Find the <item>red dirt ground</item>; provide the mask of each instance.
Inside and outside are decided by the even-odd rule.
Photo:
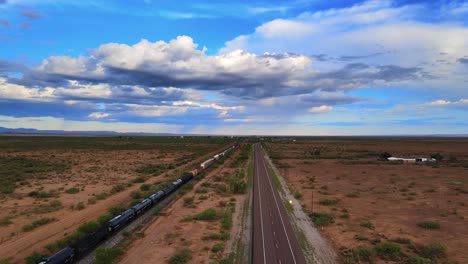
[[[414,139],[368,139],[350,140],[340,139],[318,140],[299,140],[295,142],[276,142],[267,144],[271,154],[282,174],[292,186],[302,197],[303,207],[309,211],[327,213],[334,215],[335,223],[323,228],[323,233],[332,240],[339,252],[361,245],[372,245],[372,240],[377,239],[383,241],[399,238],[408,238],[414,245],[441,243],[448,247],[447,256],[442,259],[468,263],[466,251],[468,247],[468,165],[468,139]],[[452,156],[452,161],[442,161],[438,166],[413,164],[390,164],[384,161],[377,161],[380,153],[385,151],[399,157],[428,157],[430,153],[440,152],[447,160]],[[440,229],[427,229],[419,227],[418,223],[425,220],[437,221],[440,225]],[[339,199],[335,205],[325,206],[318,201]],[[407,246],[401,246],[408,255],[416,255]],[[369,220],[375,228],[367,228],[361,225]],[[320,155],[311,155],[315,148],[320,150]],[[379,259],[377,263],[389,263]],[[358,234],[361,240],[355,239]]]
[[[31,151],[17,150],[8,152],[8,156],[18,155],[41,160],[72,160],[71,169],[61,173],[48,173],[45,179],[29,179],[30,187],[26,185],[16,188],[14,195],[3,197],[1,205],[0,218],[11,217],[12,224],[5,226],[0,226],[0,259],[13,258],[11,263],[23,263],[25,257],[34,252],[44,252],[44,246],[64,237],[64,235],[73,233],[80,224],[90,221],[94,221],[97,217],[106,213],[108,208],[117,205],[125,205],[131,201],[130,193],[139,189],[141,184],[136,184],[110,196],[103,200],[99,200],[94,204],[87,204],[88,199],[94,195],[103,192],[109,192],[112,187],[120,183],[125,184],[141,175],[134,170],[144,164],[157,163],[174,163],[175,159],[192,154],[186,151],[166,151],[162,152],[157,149],[148,150],[41,150]],[[40,204],[46,204],[55,199],[60,200],[64,208],[52,213],[37,214],[29,212]],[[165,175],[179,174],[188,169],[188,163],[167,171],[157,176],[151,176],[145,183],[156,183],[167,179]],[[43,217],[53,217],[57,220],[28,232],[22,231],[22,226]],[[59,192],[59,196],[54,198],[42,199],[26,196],[29,192],[37,190],[39,186],[45,191],[55,190]],[[220,148],[196,159],[199,161],[218,152],[225,147],[213,145],[211,149]],[[86,208],[82,210],[74,210],[69,207],[80,202],[84,202]],[[75,186],[82,190],[75,194],[69,194],[62,191]]]

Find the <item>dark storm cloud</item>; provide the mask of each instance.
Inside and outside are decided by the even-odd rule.
[[[468,58],[460,58],[456,61],[463,64],[464,64],[468,66]]]
[[[27,67],[21,63],[17,62],[13,62],[5,60],[1,60],[0,58],[0,74],[4,72],[22,72],[28,69],[27,68]]]
[[[41,65],[24,71],[22,78],[10,78],[9,82],[31,87],[49,87],[62,88],[60,96],[66,99],[78,100],[81,96],[74,92],[73,82],[78,82],[78,86],[89,85],[108,85],[112,91],[112,95],[102,99],[110,102],[128,100],[141,102],[148,96],[148,102],[185,98],[182,89],[190,89],[206,91],[215,91],[242,99],[253,100],[283,96],[310,95],[303,98],[304,102],[316,101],[325,104],[352,103],[360,98],[337,96],[338,94],[358,89],[376,82],[398,83],[397,82],[430,77],[419,67],[402,67],[395,65],[374,66],[363,63],[349,63],[336,70],[321,72],[313,71],[311,67],[311,57],[289,53],[257,55],[240,51],[235,51],[226,55],[210,56],[199,50],[189,37],[179,37],[171,42],[151,42],[144,40],[132,46],[110,43],[89,51],[90,56],[74,58],[65,56],[55,56],[47,58]],[[124,92],[131,86],[139,86],[145,93]],[[151,87],[176,87],[180,90],[155,90]],[[326,55],[320,54],[317,58],[325,59]],[[318,91],[330,92],[328,94],[322,93],[319,98]],[[155,91],[164,91],[164,94],[155,94]],[[65,93],[66,88],[73,92]],[[97,94],[96,100],[103,95]]]

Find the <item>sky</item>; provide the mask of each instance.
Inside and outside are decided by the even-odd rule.
[[[247,1],[239,0],[222,1],[200,0],[183,1],[149,0],[92,0],[0,0],[0,127],[56,130],[245,135],[393,135],[468,134],[468,1],[338,0]]]

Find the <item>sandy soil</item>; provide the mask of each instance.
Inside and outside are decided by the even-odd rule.
[[[323,228],[322,232],[331,239],[337,249],[341,251],[361,245],[372,245],[373,240],[385,241],[397,238],[407,238],[415,245],[441,243],[448,246],[447,259],[468,264],[468,257],[465,252],[468,245],[468,196],[465,192],[468,188],[468,173],[465,167],[468,160],[468,139],[438,139],[346,140],[332,139],[334,140],[298,141],[294,143],[274,143],[268,145],[271,155],[275,157],[275,162],[293,189],[302,195],[301,205],[308,211],[328,213],[334,216],[335,223]],[[456,157],[458,161],[442,162],[437,166],[410,164],[399,164],[395,165],[377,161],[379,152],[389,151],[393,156],[428,157],[432,153],[438,152],[447,157]],[[427,229],[419,227],[418,223],[428,220],[438,222],[441,229]],[[339,201],[334,205],[326,206],[319,203],[326,199]],[[309,153],[315,149],[320,149],[320,156],[313,156]],[[415,255],[410,249],[401,245],[407,254]],[[367,222],[371,222],[371,229],[362,225]],[[381,260],[377,263],[385,263]]]
[[[29,180],[30,186],[21,186],[15,190],[15,194],[9,197],[3,197],[0,213],[0,219],[4,217],[11,217],[12,224],[5,226],[0,226],[0,259],[13,257],[13,263],[22,263],[25,257],[34,252],[44,252],[44,246],[74,232],[77,226],[88,221],[94,221],[99,216],[106,213],[108,208],[117,205],[127,205],[131,200],[129,194],[133,191],[138,190],[141,184],[136,184],[110,196],[103,200],[99,200],[94,204],[87,204],[88,199],[94,195],[103,192],[109,192],[116,184],[125,184],[143,174],[136,173],[135,169],[145,164],[154,163],[162,163],[177,164],[176,160],[193,154],[186,151],[160,151],[156,149],[148,150],[58,150],[10,151],[9,156],[19,155],[44,160],[67,160],[72,161],[71,168],[63,173],[48,173],[44,179],[35,179]],[[40,204],[46,204],[55,199],[59,200],[64,208],[55,212],[39,214],[30,212]],[[43,217],[55,217],[55,221],[28,232],[21,231],[23,226]],[[187,164],[182,165],[159,175],[151,175],[147,183],[154,183],[166,180],[165,175],[170,175],[184,170]],[[58,197],[43,199],[28,197],[28,193],[40,189],[47,191],[56,190]],[[75,205],[80,202],[84,202],[86,208],[82,210],[71,209],[70,206]],[[63,191],[72,187],[80,188],[80,192],[73,194],[68,194]],[[223,148],[219,149],[196,159],[200,161]]]
[[[224,164],[209,173],[206,177],[195,184],[193,189],[176,201],[163,212],[154,222],[150,224],[143,230],[144,236],[143,238],[135,240],[118,263],[124,264],[129,263],[166,263],[174,255],[184,249],[192,250],[191,259],[188,263],[210,263],[222,257],[223,251],[215,253],[210,250],[216,244],[220,243],[226,246],[226,241],[218,240],[204,240],[201,238],[211,233],[220,233],[221,227],[219,220],[211,221],[183,221],[184,217],[192,216],[201,212],[209,208],[213,208],[217,210],[223,210],[227,208],[219,203],[230,204],[236,206],[242,199],[242,195],[232,195],[228,193],[223,193],[217,192],[212,188],[201,187],[204,182],[217,183],[214,175],[222,175],[222,177],[227,177],[234,172],[236,168],[232,168],[228,166],[232,160],[238,153],[238,149],[232,158],[228,158]],[[184,197],[195,197],[194,202],[195,208],[190,208],[184,206]],[[199,188],[207,189],[208,193],[196,193]],[[235,202],[231,201],[232,196],[237,200]],[[234,221],[233,226],[238,225]],[[206,196],[208,199],[201,199]]]

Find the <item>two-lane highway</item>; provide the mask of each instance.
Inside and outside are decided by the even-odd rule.
[[[293,230],[277,189],[269,173],[265,163],[263,152],[259,144],[254,144],[254,161],[253,212],[253,264],[270,264],[274,263],[283,264],[306,264],[305,258]]]

